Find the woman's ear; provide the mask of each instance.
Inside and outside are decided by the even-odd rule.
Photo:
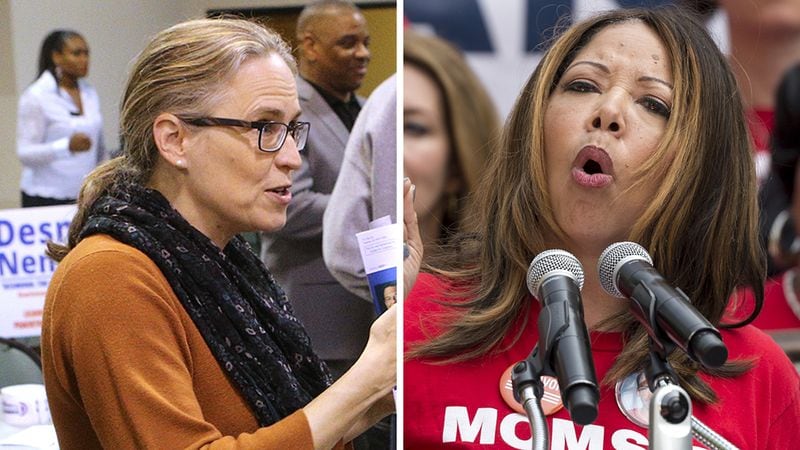
[[[161,113],[156,118],[153,125],[153,132],[155,143],[159,151],[160,156],[169,164],[180,169],[184,169],[188,166],[184,143],[186,136],[186,129],[182,121],[174,115],[169,113]]]

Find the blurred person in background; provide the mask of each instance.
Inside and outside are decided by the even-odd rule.
[[[71,30],[55,30],[44,39],[39,56],[38,79],[26,88],[19,100],[17,127],[17,153],[23,165],[21,180],[21,207],[43,206],[74,203],[84,177],[106,157],[102,134],[102,120],[98,95],[94,88],[84,79],[88,73],[90,56],[88,44],[80,34]]]
[[[434,254],[437,246],[444,243],[451,234],[461,230],[464,223],[463,215],[471,193],[484,173],[491,149],[500,127],[496,111],[488,94],[459,51],[450,43],[440,38],[406,30],[404,37],[404,77],[403,130],[404,138],[403,159],[405,176],[409,177],[416,187],[415,205],[426,256]]]
[[[323,227],[323,251],[325,263],[333,276],[352,293],[369,302],[373,301],[359,247],[356,234],[369,229],[370,222],[386,216],[390,217],[393,224],[397,219],[396,203],[397,191],[397,77],[393,74],[377,87],[366,102],[355,124],[349,139],[339,175],[324,214]]]
[[[397,101],[397,77],[393,74],[379,85],[364,104],[354,125],[345,150],[340,172],[330,196],[323,218],[322,245],[324,261],[330,273],[342,286],[362,300],[352,299],[360,303],[351,306],[360,309],[373,301],[356,234],[368,230],[372,221],[387,216],[393,224],[397,217],[397,143],[396,109]],[[357,449],[384,449],[393,444],[396,427],[393,416],[377,424],[354,443]]]
[[[770,144],[776,122],[776,92],[782,78],[792,66],[800,60],[800,0],[718,0],[719,5],[727,14],[730,43],[730,61],[746,110],[747,118],[755,149],[757,175],[760,186],[760,200],[762,219],[762,239],[768,242],[779,213],[789,206],[789,200],[779,180],[770,174],[772,150]],[[777,248],[767,245],[769,258],[768,275],[773,277],[793,264],[783,259]]]
[[[795,100],[787,96],[787,79],[780,85],[783,76],[791,77],[791,68],[800,61],[800,0],[713,0],[681,1],[683,6],[707,18],[718,8],[722,9],[727,17],[730,48],[728,58],[742,97],[752,142],[759,186],[760,228],[761,239],[768,256],[768,265],[765,301],[761,314],[753,323],[761,328],[769,330],[792,328],[798,323],[795,314],[788,311],[783,292],[786,279],[792,279],[797,254],[792,245],[797,235],[791,219],[792,186],[790,179],[794,172],[794,164],[788,166],[785,160],[773,163],[772,158],[785,158],[788,149],[795,145],[789,142],[789,130],[799,125],[789,122],[788,108]],[[735,316],[747,315],[753,309],[752,296],[747,296],[741,306],[735,298],[731,308],[736,308]],[[781,107],[783,118],[777,118]],[[788,268],[793,273],[784,273]]]
[[[781,190],[780,194],[788,198],[788,206],[779,215],[769,237],[770,253],[778,255],[791,268],[767,280],[764,290],[764,303],[761,312],[753,324],[765,330],[789,330],[800,331],[800,249],[800,230],[796,229],[800,221],[800,176],[798,178],[800,150],[800,64],[797,64],[787,71],[778,87],[775,97],[774,126],[771,140],[772,154],[772,177]],[[737,309],[737,316],[746,317],[755,307],[752,292],[747,291],[742,305],[734,304]]]
[[[299,15],[296,31],[299,49],[297,86],[302,115],[299,119],[310,123],[313,128],[302,156],[302,166],[292,175],[292,202],[288,207],[286,227],[262,235],[261,257],[291,299],[296,314],[307,330],[318,353],[328,364],[335,379],[352,365],[366,342],[370,325],[375,315],[372,306],[351,293],[338,283],[325,266],[322,250],[323,216],[338,176],[351,130],[364,102],[355,92],[362,85],[370,58],[367,22],[360,10],[349,1],[327,0],[308,4]]]
[[[341,169],[348,140],[365,100],[356,93],[363,83],[371,57],[368,24],[360,9],[348,0],[323,0],[309,3],[299,14],[296,30],[298,46],[298,75],[296,82],[302,114],[299,120],[310,122],[313,129],[301,157],[302,164],[292,177],[292,201],[287,210],[286,227],[262,235],[261,257],[290,298],[296,315],[305,327],[318,354],[327,364],[335,380],[355,363],[368,339],[370,326],[376,315],[372,305],[353,294],[340,284],[327,268],[323,256],[323,217]],[[381,422],[354,443],[357,449],[388,448],[390,432],[388,422]]]
[[[681,5],[707,19],[720,7],[727,17],[730,48],[728,57],[744,104],[748,126],[751,136],[757,176],[760,188],[759,195],[762,241],[768,252],[768,276],[773,276],[792,266],[792,261],[786,260],[781,253],[787,250],[768,245],[769,235],[778,232],[773,227],[780,225],[779,214],[787,208],[789,202],[780,181],[770,173],[772,151],[770,147],[770,139],[775,123],[775,94],[782,76],[800,59],[800,0],[680,0]]]
[[[770,171],[769,152],[770,137],[774,123],[775,93],[782,77],[800,58],[800,0],[680,0],[679,5],[707,19],[720,7],[727,18],[730,48],[728,57],[740,91],[756,153],[756,167],[759,184],[764,183]]]

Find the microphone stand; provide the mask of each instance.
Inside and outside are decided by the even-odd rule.
[[[676,383],[677,377],[666,357],[674,346],[670,343],[666,346],[650,337],[650,343],[649,364],[644,371],[648,386],[653,394],[649,405],[648,448],[653,450],[692,449],[692,435],[699,441],[711,449],[718,450],[739,450],[735,446],[692,415],[691,400],[686,391]]]
[[[511,376],[513,392],[516,400],[521,403],[526,412],[531,429],[532,437],[531,450],[549,450],[549,432],[541,404],[541,400],[544,394],[544,386],[541,380],[542,375],[555,376],[555,372],[548,362],[550,358],[542,357],[539,351],[539,344],[537,344],[530,355],[524,360],[517,363],[512,370]]]
[[[551,362],[554,348],[569,327],[565,324],[561,327],[544,327],[540,326],[540,339],[528,357],[514,366],[511,374],[512,386],[515,399],[522,404],[530,423],[532,435],[532,450],[549,450],[549,432],[541,406],[541,400],[544,394],[544,385],[540,378],[545,375],[557,378],[557,373]],[[566,407],[568,402],[562,396],[562,400]]]
[[[649,362],[644,371],[648,386],[653,394],[649,404],[648,448],[652,450],[672,449],[679,450],[692,450],[691,420],[691,401],[685,390],[674,382],[678,379],[666,356],[675,345],[669,344],[669,350],[662,343],[650,338]]]
[[[545,307],[540,317],[539,332],[539,341],[525,360],[519,362],[513,367],[511,375],[512,386],[515,399],[523,405],[530,424],[532,435],[532,450],[549,450],[549,432],[541,405],[541,400],[544,394],[544,385],[540,378],[545,375],[558,378],[557,372],[553,364],[553,354],[559,341],[564,337],[569,328],[565,321],[562,327],[542,326],[542,317],[547,317],[549,307]],[[572,417],[573,412],[571,402],[575,397],[565,398],[565,395],[572,386],[559,387],[567,390],[562,392],[562,401]],[[595,408],[597,399],[595,398]]]
[[[650,345],[649,363],[644,371],[650,390],[654,393],[650,402],[648,433],[649,449],[655,450],[692,449],[692,436],[712,450],[739,450],[735,446],[691,414],[691,400],[687,392],[676,383],[677,376],[666,358],[669,353],[668,348],[651,338]],[[512,371],[512,383],[515,399],[522,404],[527,414],[532,432],[532,450],[549,450],[549,432],[541,406],[541,399],[544,394],[544,386],[541,380],[542,375],[556,376],[553,368],[547,363],[548,359],[540,352],[538,343],[528,357],[516,364]],[[673,344],[669,343],[669,348],[674,348]]]

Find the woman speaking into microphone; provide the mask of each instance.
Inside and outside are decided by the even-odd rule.
[[[720,331],[728,352],[727,362],[716,369],[703,367],[678,348],[668,356],[679,383],[691,396],[694,416],[740,449],[792,448],[800,421],[800,376],[772,339],[745,322],[731,323],[723,316],[730,296],[739,285],[754,285],[760,306],[766,262],[758,242],[755,174],[737,85],[724,57],[696,19],[674,8],[616,10],[574,24],[555,39],[520,94],[476,193],[469,224],[428,274],[421,274],[404,307],[406,358],[404,370],[404,416],[407,448],[529,448],[531,436],[523,411],[510,394],[508,374],[513,364],[526,358],[538,341],[537,322],[541,307],[526,288],[526,273],[532,257],[548,249],[561,249],[576,256],[586,276],[580,296],[600,392],[597,417],[590,426],[579,427],[556,401],[544,407],[553,448],[647,447],[648,391],[641,375],[650,351],[647,329],[630,313],[629,300],[614,298],[602,289],[597,268],[602,251],[617,241],[634,241],[647,249],[660,273],[689,296],[698,312]]]

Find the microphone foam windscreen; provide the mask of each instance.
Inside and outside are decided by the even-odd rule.
[[[566,251],[558,249],[553,250],[547,250],[538,254],[533,260],[530,265],[527,274],[527,286],[530,292],[538,298],[538,290],[541,283],[548,277],[554,274],[559,274],[571,276],[575,281],[580,291],[584,283],[584,275],[582,267],[580,263],[575,256]]]
[[[610,295],[620,298],[625,298],[625,296],[618,288],[616,282],[616,273],[623,263],[633,259],[645,260],[652,266],[652,259],[644,247],[634,242],[625,241],[612,244],[605,249],[599,258],[598,265],[599,278],[603,289]]]

